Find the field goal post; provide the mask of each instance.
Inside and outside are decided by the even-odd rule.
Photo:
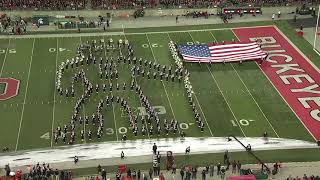
[[[319,26],[320,10],[320,4],[318,8],[317,18],[315,30],[314,39],[313,48],[316,53],[320,56],[320,42],[317,41],[320,41],[320,30]]]

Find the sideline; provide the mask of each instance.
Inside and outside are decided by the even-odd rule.
[[[184,154],[186,147],[190,146],[192,154],[222,153],[226,150],[233,152],[240,152],[246,150],[236,141],[228,141],[227,137],[212,137],[202,138],[188,137],[183,139],[175,138],[149,139],[143,139],[124,142],[118,141],[77,145],[69,146],[64,146],[54,149],[47,149],[19,152],[0,156],[0,169],[9,163],[11,167],[23,166],[33,164],[37,164],[38,162],[55,163],[62,163],[73,162],[73,158],[75,155],[79,157],[84,161],[111,158],[119,158],[122,150],[128,157],[151,156],[153,143],[156,143],[161,154],[164,154],[168,151],[174,150],[174,154]],[[238,137],[241,142],[252,145],[252,149],[256,151],[261,150],[293,149],[318,148],[317,143],[293,139],[279,138],[269,138],[267,142],[263,137]]]

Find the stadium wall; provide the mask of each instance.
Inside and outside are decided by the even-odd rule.
[[[133,14],[135,10],[131,9],[133,10],[90,10],[68,11],[41,11],[21,10],[3,11],[0,13],[15,16],[27,17],[31,17],[35,15],[44,15],[55,16],[59,15],[64,16],[68,16],[75,15],[73,16],[92,17],[97,17],[100,15],[105,15],[106,13],[110,13],[115,17],[122,17],[126,15],[133,15]],[[144,15],[149,16],[168,16],[172,15],[174,16],[184,14],[188,11],[207,11],[210,13],[217,14],[218,8],[202,8],[204,9],[198,8],[200,9],[161,9],[163,10],[155,9],[147,9],[145,10],[146,14]],[[263,7],[262,10],[263,14],[270,14],[276,13],[280,10],[282,14],[286,14],[290,13],[295,12],[296,8],[296,6],[284,6],[282,7]]]

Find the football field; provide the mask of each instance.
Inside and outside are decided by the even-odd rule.
[[[205,44],[215,42],[230,41],[237,38],[231,29],[205,29],[207,30],[149,32],[143,33],[116,33],[112,35],[77,36],[45,37],[0,39],[0,78],[15,78],[20,82],[17,96],[0,102],[0,147],[7,146],[12,151],[40,148],[48,148],[65,145],[60,140],[58,144],[53,143],[52,133],[58,126],[62,127],[70,122],[77,99],[81,96],[82,86],[78,84],[75,85],[76,97],[72,98],[59,95],[55,88],[56,72],[58,66],[63,62],[74,57],[79,44],[87,41],[104,39],[106,41],[112,38],[115,42],[119,39],[128,39],[135,51],[135,57],[157,62],[161,64],[174,67],[175,65],[168,46],[169,40],[179,44]],[[205,129],[202,133],[197,125],[185,91],[184,84],[177,81],[163,81],[137,77],[137,81],[152,105],[157,111],[161,121],[174,119],[178,121],[178,130],[186,132],[186,136],[197,137],[223,137],[231,135],[247,137],[261,137],[266,130],[270,137],[275,137],[315,141],[255,62],[246,62],[241,65],[237,63],[200,64],[196,63],[185,63],[184,67],[188,69],[192,86],[195,93],[195,103],[205,124]],[[76,144],[104,141],[119,141],[125,132],[130,140],[148,138],[178,137],[178,134],[143,136],[139,133],[136,138],[131,131],[127,115],[118,103],[113,103],[103,109],[104,121],[104,133],[100,141],[94,136],[91,141],[86,137],[84,142],[77,137]],[[99,101],[109,95],[124,97],[137,116],[145,115],[145,111],[135,91],[113,89],[113,91],[94,93],[83,107],[80,113],[90,117],[96,110]],[[119,78],[112,80],[113,84],[130,84],[131,64],[118,65]],[[94,84],[109,84],[108,80],[98,78],[97,67],[85,66],[85,70],[90,81]],[[62,84],[67,86],[76,70],[66,71],[62,80]],[[99,57],[117,57],[121,51],[105,51],[95,56]],[[76,130],[95,131],[94,126],[82,124]],[[0,86],[0,94],[7,90],[4,82]]]

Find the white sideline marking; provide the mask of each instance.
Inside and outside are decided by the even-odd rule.
[[[24,151],[7,155],[3,154],[0,158],[0,168],[3,168],[9,161],[11,167],[17,167],[32,164],[36,164],[37,162],[56,163],[72,162],[70,155],[76,155],[80,157],[82,162],[89,160],[107,159],[112,158],[119,157],[120,153],[125,149],[125,153],[127,157],[149,155],[153,155],[151,150],[154,142],[156,142],[162,155],[168,151],[174,150],[175,155],[185,155],[185,148],[189,146],[191,147],[191,154],[223,153],[227,149],[231,152],[245,152],[245,150],[237,141],[233,140],[229,142],[227,141],[227,137],[185,137],[183,141],[179,138],[170,138],[150,139],[128,140],[127,142],[113,141],[104,142],[72,145],[73,146],[67,145],[57,148],[53,151],[52,149],[41,149],[29,151]],[[278,138],[269,138],[267,143],[262,137],[253,137],[249,138],[239,137],[239,140],[247,144],[251,144],[254,151],[263,150],[294,149],[315,149],[319,147],[313,142],[290,139]],[[22,159],[17,162],[16,159]]]
[[[26,86],[24,99],[22,109],[20,120],[19,128],[18,130],[18,134],[16,142],[15,151],[17,151],[18,147],[19,140],[20,136],[22,123],[23,119],[25,106],[26,102],[26,100],[28,89],[29,82],[31,69],[33,59],[34,49],[35,42],[35,38],[33,38],[32,53],[31,53],[29,69],[28,73],[27,82]]]
[[[6,52],[4,58],[3,64],[2,65],[0,73],[0,78],[2,75],[5,64],[8,52],[10,47],[11,39],[10,37],[9,40]]]
[[[52,119],[51,132],[51,136],[50,140],[51,138],[50,146],[53,147],[54,128],[55,118],[55,113],[56,97],[56,84],[54,84],[54,90],[53,105]],[[57,71],[58,61],[58,57],[59,53],[58,48],[59,50],[59,43],[58,45],[59,41],[58,42],[59,38],[55,38],[57,39],[57,46],[56,50],[57,49],[56,53],[55,72]],[[55,82],[53,83],[56,83],[56,77],[57,77],[56,73],[54,73],[55,75]]]
[[[241,131],[245,138],[246,137],[247,137],[238,121],[238,120],[235,115],[235,114],[231,108],[231,107],[223,93],[219,85],[214,76],[212,72],[206,63],[206,66],[212,78],[216,84],[219,90],[219,91],[224,99],[224,100],[226,103],[229,109],[237,123],[239,128],[240,128]],[[195,42],[191,34],[191,33],[188,32],[189,36],[192,38],[193,42]],[[215,37],[213,36],[211,32],[210,33],[215,40],[216,41]]]

